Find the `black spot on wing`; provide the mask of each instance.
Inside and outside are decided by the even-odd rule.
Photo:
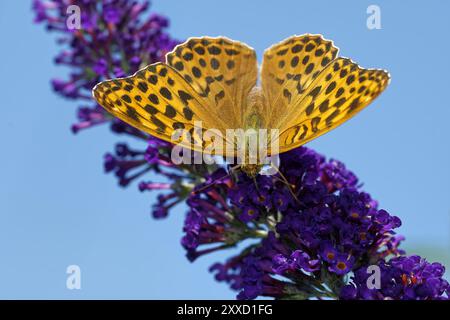
[[[308,63],[309,59],[309,55],[306,55],[302,60],[302,64],[305,65]]]
[[[215,46],[212,46],[208,48],[208,52],[213,55],[219,55],[221,53],[221,49],[219,47]]]
[[[226,54],[231,56],[236,55],[238,55],[240,52],[234,49],[225,49]]]
[[[340,98],[337,102],[335,102],[334,106],[339,108],[341,106],[345,103],[347,99],[344,97]]]
[[[144,106],[144,110],[145,110],[152,115],[156,114],[157,112],[158,114],[158,110],[153,106],[148,104]]]
[[[291,48],[291,52],[293,53],[297,53],[301,51],[303,49],[303,45],[299,44],[297,44]]]
[[[193,75],[197,78],[200,78],[202,74],[200,69],[198,67],[194,66],[192,67],[192,71]]]
[[[306,67],[305,72],[307,74],[309,74],[313,71],[314,67],[314,63],[311,63]]]
[[[310,42],[307,46],[306,44],[305,51],[308,52],[312,51],[315,47],[315,45],[311,43]]]
[[[330,126],[332,123],[335,117],[339,115],[340,111],[338,110],[336,110],[332,113],[325,119],[327,126]]]
[[[165,87],[161,87],[160,91],[159,91],[162,96],[168,100],[171,100],[172,99],[172,95],[170,91]]]
[[[331,61],[330,58],[329,59],[326,55],[322,60],[321,62],[321,66],[324,67]]]
[[[311,119],[311,127],[313,132],[317,132],[318,130],[318,128],[317,127],[321,120],[321,118],[319,117],[313,117],[315,118]]]
[[[151,102],[154,104],[159,104],[159,100],[157,95],[153,94],[150,94],[148,97],[148,98],[150,101]]]
[[[177,130],[178,129],[184,129],[185,127],[185,125],[183,123],[179,122],[174,122],[172,125],[173,129]]]
[[[168,71],[166,70],[168,69],[164,67],[160,69],[159,74],[160,76],[164,77],[166,76]]]
[[[153,75],[150,75],[147,79],[151,84],[156,85],[158,81],[158,77],[156,75],[152,74]]]
[[[202,67],[206,67],[207,63],[206,62],[203,58],[200,58],[199,61],[200,66]]]
[[[219,101],[225,97],[225,93],[222,89],[220,92],[215,95],[215,100],[216,106],[219,102]]]
[[[183,57],[184,60],[189,61],[193,59],[193,54],[190,52],[188,52],[184,54]]]
[[[216,58],[212,58],[210,62],[212,69],[216,70],[220,67],[220,63]]]
[[[191,120],[192,120],[194,114],[190,108],[189,107],[185,107],[184,109],[183,107],[183,113],[186,119],[190,121]]]
[[[202,55],[206,54],[205,53],[205,49],[202,47],[197,47],[195,48],[194,49],[194,50],[197,54]]]
[[[176,115],[176,111],[174,107],[168,104],[166,107],[165,112],[164,114],[168,117],[170,118],[174,118]]]
[[[155,116],[153,114],[150,119],[150,120],[153,124],[157,126],[157,130],[161,132],[164,132],[167,126],[160,120]]]
[[[288,50],[288,48],[280,50],[276,53],[278,56],[282,56],[286,54]]]
[[[338,98],[345,92],[345,89],[341,87],[337,90],[335,97]]]
[[[309,105],[308,104],[308,108],[307,106],[305,110],[307,116],[311,115],[314,110],[314,102],[313,102]]]
[[[184,69],[184,66],[182,62],[180,61],[179,61],[175,63],[174,66],[176,70],[181,71]]]
[[[182,90],[178,90],[178,94],[183,103],[183,104],[187,106],[188,105],[188,101],[192,99],[193,97],[188,93]]]
[[[135,108],[131,107],[132,106],[127,106],[126,111],[127,115],[132,119],[135,121],[140,122],[139,115]]]
[[[283,91],[283,95],[286,99],[287,97],[288,103],[290,103],[292,95],[288,89],[284,89]]]
[[[325,94],[328,94],[332,92],[336,87],[336,82],[334,81],[330,83],[326,89]]]
[[[122,95],[121,99],[126,102],[129,103],[133,102],[132,101],[130,97],[128,96],[130,95],[125,94],[123,95]]]
[[[311,92],[309,93],[310,97],[311,95],[314,100],[319,93],[320,93],[321,87],[322,86],[318,86],[316,87],[312,90],[311,91]]]
[[[319,105],[319,109],[321,113],[323,113],[327,111],[329,107],[329,100],[327,100],[329,99],[325,100]]]
[[[138,89],[144,93],[146,93],[148,89],[148,85],[144,82],[139,82],[137,85]]]

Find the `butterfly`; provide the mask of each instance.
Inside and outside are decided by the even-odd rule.
[[[146,67],[129,77],[110,80],[97,84],[93,90],[93,95],[97,102],[113,115],[134,127],[163,140],[179,144],[186,148],[215,155],[225,156],[229,150],[223,146],[210,150],[201,139],[203,130],[214,129],[226,140],[225,132],[229,129],[276,129],[279,134],[266,143],[277,146],[277,150],[268,148],[270,155],[282,153],[298,147],[335,128],[355,115],[377,97],[388,86],[390,75],[384,70],[362,68],[350,59],[337,56],[338,48],[320,35],[305,34],[300,36],[293,36],[268,48],[264,53],[260,74],[260,84],[258,80],[258,69],[255,51],[246,44],[223,37],[210,37],[190,38],[167,54],[165,63],[157,62]],[[240,168],[249,175],[254,177],[261,168],[261,164],[244,163]],[[179,136],[175,142],[173,133],[177,130],[189,133],[189,140]],[[231,142],[233,152],[240,148],[235,142]],[[201,121],[203,128],[198,131],[195,123]]]

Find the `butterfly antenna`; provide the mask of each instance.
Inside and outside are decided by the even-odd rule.
[[[214,180],[210,183],[200,188],[201,189],[194,190],[191,192],[195,195],[209,188],[213,185],[217,183],[217,182],[226,178],[230,176],[235,172],[233,171],[237,169],[241,166],[240,165],[236,165],[236,166],[230,168],[230,172],[225,175]]]
[[[281,179],[279,178],[280,181],[284,183],[285,183],[289,190],[291,194],[298,204],[300,204],[300,202],[293,189],[295,188],[295,185],[291,184],[280,170],[276,166],[272,166],[279,174],[281,178]]]
[[[252,178],[256,189],[259,194],[259,188],[257,183],[256,178],[254,175]]]

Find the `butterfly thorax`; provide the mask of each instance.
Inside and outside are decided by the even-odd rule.
[[[261,170],[262,169],[262,165],[260,164],[244,164],[241,166],[241,170],[249,177],[252,178],[257,176]]]
[[[251,130],[258,135],[260,129],[266,129],[263,116],[263,93],[261,87],[255,86],[249,93],[246,100],[245,112],[243,114],[243,130],[246,131]],[[241,168],[248,176],[253,177],[259,173],[262,167],[262,159],[259,159],[259,148],[261,145],[258,139],[258,149],[256,150],[252,149],[250,145],[250,136],[246,136],[246,153],[245,160],[241,167]],[[250,152],[255,153],[257,154],[250,154]],[[251,160],[253,156],[253,161]]]

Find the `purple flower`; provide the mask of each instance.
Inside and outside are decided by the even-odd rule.
[[[354,257],[349,254],[339,254],[331,264],[328,270],[338,275],[344,275],[351,271],[354,263]]]
[[[307,272],[319,271],[321,264],[320,260],[316,259],[312,259],[307,253],[300,250],[296,250],[288,257],[286,257],[282,254],[276,254],[272,260],[274,273],[281,275],[288,271],[295,271],[301,269]]]
[[[329,190],[338,190],[345,187],[348,188],[357,188],[358,180],[354,173],[346,169],[344,164],[332,158],[331,160],[323,164],[322,168],[321,177],[322,181],[326,184]]]
[[[336,249],[328,242],[322,244],[322,248],[320,251],[320,255],[323,260],[329,263],[335,263],[337,258],[338,253]]]
[[[228,259],[226,263],[222,264],[223,263],[216,263],[212,265],[209,269],[209,271],[215,274],[215,279],[221,282],[225,282],[229,285],[232,290],[239,290],[242,285],[242,279],[240,275],[240,271],[242,267],[243,260],[245,257],[245,255],[239,255]]]
[[[241,267],[241,290],[236,298],[243,300],[254,299],[259,296],[282,297],[285,289],[286,284],[284,282],[269,276],[267,272],[270,267],[270,262],[259,259],[253,255],[246,256]]]
[[[381,300],[385,299],[402,300],[412,300],[449,299],[449,293],[450,285],[443,277],[445,269],[440,263],[429,263],[424,259],[418,256],[405,256],[393,258],[389,261],[381,260],[376,264],[380,269],[381,282],[379,288],[369,288],[368,284],[371,273],[367,271],[367,265],[356,270],[350,284],[343,287],[340,294],[341,299],[362,299]]]
[[[141,176],[151,168],[149,166],[143,167],[146,162],[142,152],[136,151],[129,149],[127,145],[123,144],[119,144],[116,146],[116,150],[115,154],[107,153],[104,157],[104,166],[105,172],[113,172],[118,179],[121,186],[126,186],[133,180]]]
[[[259,209],[253,206],[247,206],[242,209],[242,212],[239,217],[241,221],[246,222],[248,222],[257,219],[259,216]]]

